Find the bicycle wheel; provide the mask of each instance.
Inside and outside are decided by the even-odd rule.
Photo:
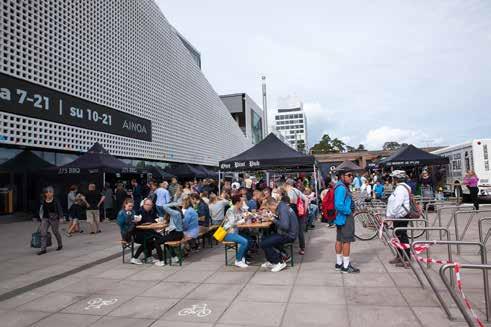
[[[355,213],[353,217],[355,225],[355,237],[360,240],[366,241],[374,239],[377,236],[378,230],[376,221],[373,215],[366,211],[360,211]]]
[[[410,221],[408,224],[408,227],[426,227],[425,222],[421,220],[417,219],[417,220]],[[425,230],[415,230],[414,232],[413,230],[413,235],[412,239],[415,239],[421,237],[424,233],[425,235]],[[411,238],[411,231],[408,231],[407,233],[409,238]]]

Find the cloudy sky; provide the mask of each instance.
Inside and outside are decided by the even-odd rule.
[[[474,138],[491,137],[491,1],[456,0],[426,1],[387,0],[383,1],[332,1],[252,0],[246,1],[206,0],[156,0],[166,17],[202,54],[203,72],[219,94],[246,92],[261,106],[261,75],[266,75],[268,83],[268,107],[276,110],[279,98],[290,95],[299,96],[303,101],[308,117],[310,146],[316,143],[324,132],[354,145],[364,144],[370,149],[380,148],[385,141],[411,142],[421,146],[454,144]]]

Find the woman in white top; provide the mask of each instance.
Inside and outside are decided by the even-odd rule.
[[[229,201],[225,199],[220,198],[214,194],[212,193],[209,198],[210,203],[209,204],[209,209],[212,220],[212,225],[219,225],[223,221],[225,213],[225,208],[229,205]]]
[[[365,180],[360,190],[361,192],[361,196],[366,200],[367,200],[371,199],[372,193],[372,188],[368,179],[365,179]]]

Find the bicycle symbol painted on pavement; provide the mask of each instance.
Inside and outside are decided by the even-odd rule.
[[[178,312],[178,316],[183,316],[194,315],[200,318],[205,317],[211,314],[212,310],[207,307],[207,304],[204,304],[200,305],[193,305],[189,308],[185,308]]]
[[[115,304],[115,303],[119,300],[115,298],[108,300],[104,300],[101,298],[97,298],[90,300],[87,302],[88,306],[84,308],[86,309],[84,310],[96,309],[100,309],[104,306],[107,306]]]

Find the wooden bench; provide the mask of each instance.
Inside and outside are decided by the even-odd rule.
[[[238,245],[236,242],[232,242],[224,241],[221,243],[224,245],[225,253],[225,266],[227,266],[229,265],[228,260],[228,251],[232,249],[235,249],[235,253],[237,256],[238,250]]]
[[[133,259],[134,253],[134,242],[132,238],[131,242],[127,242],[123,240],[120,240],[120,243],[122,247],[122,262],[124,265],[125,261],[125,250],[128,248],[132,249],[131,250],[131,256]]]
[[[164,260],[167,264],[167,253],[169,253],[169,265],[172,266],[172,258],[171,249],[175,249],[176,248],[178,249],[177,254],[177,256],[179,260],[179,265],[182,266],[183,256],[182,245],[189,241],[191,239],[189,238],[184,238],[178,241],[173,241],[165,242],[164,245]]]

